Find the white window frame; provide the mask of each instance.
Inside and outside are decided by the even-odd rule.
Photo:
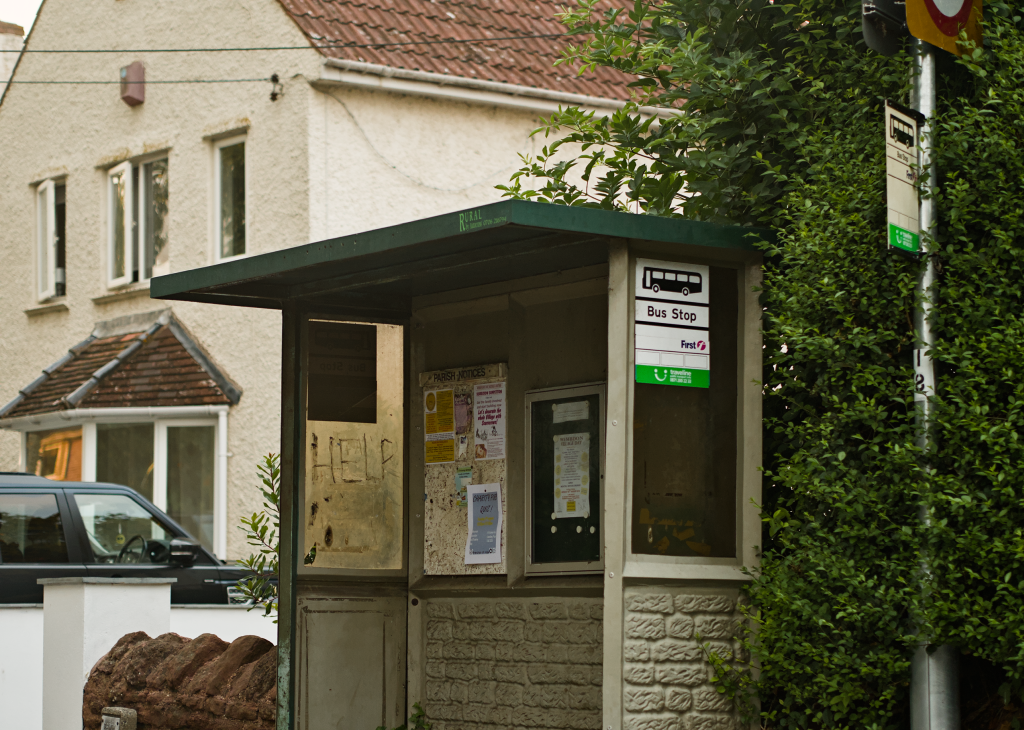
[[[108,221],[107,272],[108,288],[114,288],[131,284],[134,267],[134,248],[132,244],[132,233],[134,202],[133,198],[132,161],[126,161],[109,169],[107,173]],[[125,269],[123,276],[118,277],[114,276],[115,254],[115,219],[116,199],[113,180],[119,174],[126,175],[124,210],[124,247]]]
[[[225,560],[227,552],[227,478],[228,408],[219,406],[201,407],[171,407],[166,414],[160,414],[160,408],[120,408],[104,409],[102,414],[78,414],[78,418],[61,417],[61,414],[46,414],[21,432],[21,466],[27,471],[27,433],[82,426],[82,482],[97,482],[97,424],[154,424],[153,504],[163,511],[167,512],[167,427],[215,427],[214,491],[213,518],[214,522],[213,545],[215,557]],[[204,415],[194,414],[200,410]]]
[[[249,230],[249,174],[247,134],[240,134],[214,141],[212,145],[213,157],[213,227],[214,261],[218,262],[235,260],[249,256],[251,252]],[[221,201],[221,149],[235,145],[240,143],[245,144],[244,162],[245,168],[245,196],[244,203],[247,221],[246,232],[245,249],[244,253],[226,257],[221,255],[222,245],[221,214],[222,210]]]
[[[56,185],[54,179],[49,179],[36,186],[36,242],[37,264],[36,286],[38,302],[43,302],[56,296],[57,239],[56,232]]]
[[[168,444],[167,431],[169,427],[214,427],[214,451],[213,540],[214,552],[219,557],[223,557],[226,552],[226,488],[226,479],[221,479],[221,429],[226,430],[226,411],[221,419],[178,419],[158,420],[154,421],[154,465],[153,498],[154,504],[167,513],[167,488]]]
[[[156,161],[169,160],[169,153],[165,151],[160,153],[138,158],[121,163],[108,171],[109,220],[108,227],[108,288],[114,288],[131,284],[136,267],[138,272],[138,284],[147,284],[152,277],[146,277],[146,253],[147,217],[145,207],[151,203],[146,197],[145,188],[145,166]],[[126,271],[123,277],[113,277],[114,255],[114,197],[112,178],[123,171],[127,174],[128,188],[126,195],[125,228],[126,232]],[[138,222],[137,230],[131,231],[137,213]],[[135,171],[138,171],[138,191],[135,187]],[[135,246],[131,244],[135,238]]]

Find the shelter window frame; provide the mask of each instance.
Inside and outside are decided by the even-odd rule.
[[[108,210],[108,288],[117,288],[136,283],[146,283],[154,276],[170,273],[167,229],[169,208],[168,203],[169,155],[165,152],[122,162],[107,172]]]
[[[219,139],[212,143],[213,161],[213,221],[214,261],[218,263],[244,257],[250,254],[246,223],[248,204],[248,185],[246,160],[247,152],[247,133]],[[226,245],[224,225],[226,221],[225,208],[229,201],[225,200],[226,193],[225,186],[231,182],[230,192],[234,193],[239,179],[241,180],[240,203],[237,199],[230,201],[231,215],[227,222],[233,226],[230,243]],[[225,157],[233,152],[240,152],[241,164],[240,174],[225,176]],[[242,221],[240,228],[236,223],[236,217],[240,211]],[[235,240],[240,231],[241,243]]]
[[[38,302],[43,302],[56,297],[64,296],[66,292],[66,246],[65,241],[66,211],[66,185],[63,179],[47,179],[37,185],[35,190],[36,202],[36,297]]]
[[[526,576],[537,576],[599,574],[603,572],[605,564],[604,515],[605,493],[605,460],[607,401],[607,384],[602,382],[529,391],[524,396],[524,418],[525,438],[524,443],[525,517],[524,521],[525,571]],[[599,558],[595,561],[534,562],[534,489],[533,476],[534,460],[533,437],[533,404],[574,399],[584,400],[591,396],[597,396],[599,413],[595,415],[598,424],[599,482],[597,504],[590,504],[590,514],[598,518],[598,528]],[[595,447],[592,443],[590,447],[592,453]]]
[[[760,400],[761,336],[759,323],[761,313],[756,291],[760,284],[760,266],[749,259],[711,256],[704,252],[689,254],[658,247],[631,247],[627,259],[622,314],[628,341],[626,367],[627,371],[626,438],[625,542],[623,576],[632,579],[683,578],[697,580],[749,580],[741,568],[758,564],[756,545],[760,540],[760,511],[754,505],[760,498],[761,405]],[[734,554],[730,556],[676,555],[634,552],[632,545],[635,525],[634,500],[637,485],[634,481],[638,385],[635,381],[635,335],[634,298],[637,294],[635,272],[637,258],[653,258],[674,261],[677,265],[698,264],[721,270],[732,270],[735,275],[735,334],[731,344],[714,336],[717,331],[712,324],[712,340],[735,349],[735,451],[733,458],[735,473],[732,514]],[[721,287],[713,288],[717,297],[723,293]],[[715,346],[719,357],[725,354],[719,346]],[[719,307],[723,303],[720,299],[713,307]]]

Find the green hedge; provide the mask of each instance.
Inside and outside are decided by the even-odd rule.
[[[557,138],[501,188],[512,197],[698,219],[770,224],[780,232],[777,244],[765,246],[764,497],[763,559],[750,587],[753,656],[762,668],[754,689],[765,726],[783,728],[906,728],[911,655],[919,633],[1006,668],[1005,696],[1020,692],[1024,675],[1024,320],[1024,36],[1017,6],[986,5],[986,44],[961,61],[939,50],[941,79],[936,141],[940,180],[937,252],[941,294],[936,304],[936,448],[927,468],[915,442],[912,353],[915,284],[922,263],[885,252],[884,98],[909,103],[911,60],[907,52],[886,59],[866,49],[860,33],[860,2],[661,0],[602,15],[586,0],[562,18],[574,32],[588,35],[566,52],[566,62],[612,67],[637,77],[638,103],[677,107],[682,114],[657,126],[630,108],[603,121],[571,109],[556,115],[538,131]],[[743,692],[745,684],[723,674],[723,690]],[[918,519],[922,505],[929,512],[929,530]],[[584,145],[574,158],[569,143]]]

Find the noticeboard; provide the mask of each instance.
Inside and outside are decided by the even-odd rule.
[[[604,437],[604,385],[595,385],[528,393],[526,397],[526,409],[528,456],[528,521],[527,525],[528,573],[577,572],[602,569],[602,535],[601,531]]]

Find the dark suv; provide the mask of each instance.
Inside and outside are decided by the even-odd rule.
[[[241,569],[225,565],[189,536],[181,526],[131,488],[114,484],[53,481],[26,473],[0,472],[0,603],[42,603],[44,588],[36,583],[39,578],[74,577],[172,577],[177,579],[170,589],[173,604],[231,604],[232,587],[244,575]]]

